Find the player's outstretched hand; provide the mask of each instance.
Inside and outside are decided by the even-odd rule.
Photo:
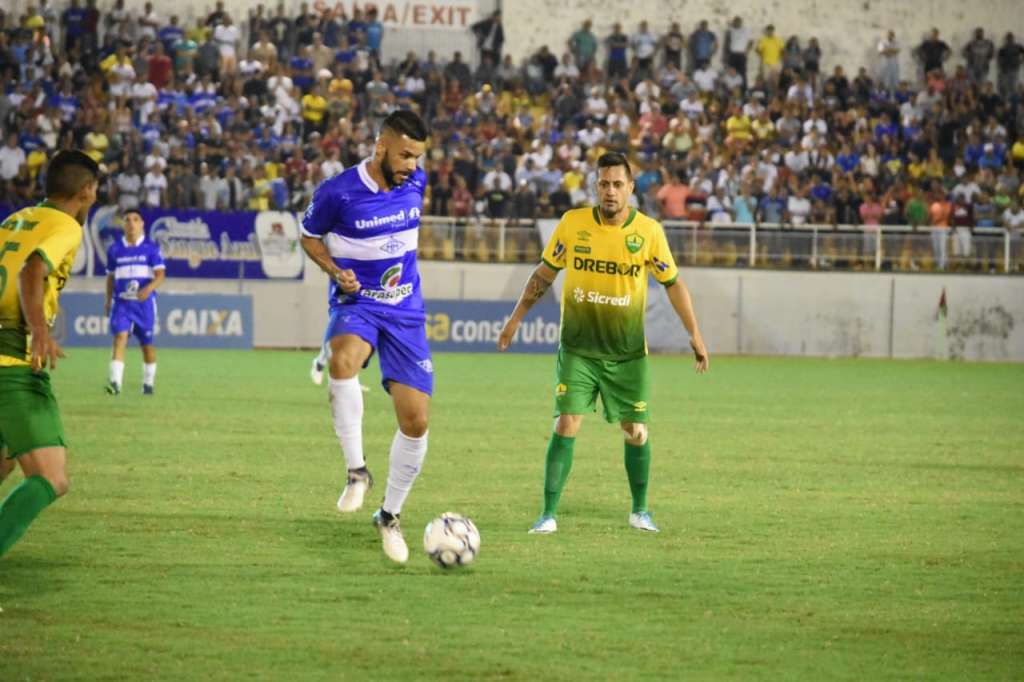
[[[361,285],[352,269],[341,269],[335,276],[335,281],[339,284],[344,294],[352,294],[356,293],[361,289]]]
[[[520,323],[510,318],[506,323],[499,336],[497,347],[499,351],[504,351],[508,349],[511,344]]]
[[[41,334],[33,334],[31,338],[30,348],[31,356],[31,364],[32,370],[37,372],[47,368],[55,370],[57,366],[57,359],[66,357],[58,343],[50,337],[48,333]]]
[[[695,367],[696,373],[702,373],[706,372],[709,366],[709,358],[708,353],[701,339],[691,339],[690,344],[696,357]]]

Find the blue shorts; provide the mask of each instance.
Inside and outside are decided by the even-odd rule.
[[[111,333],[115,335],[126,332],[132,332],[141,345],[152,345],[155,328],[156,312],[156,301],[152,297],[145,301],[135,301],[116,299],[113,304],[111,312],[109,325]]]
[[[433,384],[433,372],[432,359],[426,336],[425,321],[422,317],[414,316],[404,318],[388,310],[381,312],[354,305],[347,305],[332,310],[325,336],[327,343],[333,337],[348,334],[356,335],[370,344],[374,352],[379,353],[382,379],[382,384],[387,391],[389,382],[396,382],[416,389],[432,396]]]

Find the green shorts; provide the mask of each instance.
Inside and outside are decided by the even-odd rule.
[[[27,366],[0,367],[0,447],[8,447],[7,457],[13,458],[39,448],[58,446],[66,447],[64,430],[56,400],[51,390],[49,374],[45,372],[35,373]]]
[[[647,356],[625,361],[613,361],[585,358],[560,347],[556,367],[556,414],[583,414],[596,411],[596,399],[600,395],[605,419],[609,422],[633,422],[644,423],[648,422],[649,376]]]

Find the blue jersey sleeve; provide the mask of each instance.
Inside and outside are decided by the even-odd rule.
[[[310,203],[305,212],[302,221],[302,232],[305,236],[316,237],[324,237],[338,222],[338,200],[334,193],[330,191],[325,183],[316,189]]]
[[[166,267],[159,245],[153,244],[149,252],[147,260],[148,265],[153,269],[163,269]]]

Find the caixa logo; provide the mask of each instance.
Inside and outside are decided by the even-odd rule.
[[[169,311],[166,318],[166,333],[173,336],[243,336],[245,332],[242,315],[239,310],[225,309],[205,309],[177,308]]]

